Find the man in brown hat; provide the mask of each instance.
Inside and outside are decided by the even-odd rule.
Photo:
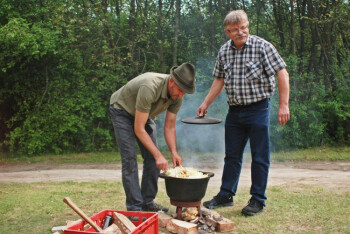
[[[166,111],[164,127],[164,136],[169,149],[172,155],[173,166],[182,165],[182,159],[177,150],[175,125],[177,113],[182,105],[182,99],[185,93],[194,93],[195,87],[195,67],[189,63],[184,63],[179,66],[171,68],[170,75],[150,72],[142,74],[131,80],[121,88],[112,94],[110,101],[110,105],[109,110],[114,129],[116,139],[122,159],[122,180],[124,189],[126,196],[126,208],[130,211],[162,211],[167,212],[168,208],[162,206],[154,202],[158,189],[157,183],[160,170],[167,170],[169,167],[168,162],[157,147],[157,135],[155,122],[151,118],[156,116],[162,112]],[[141,186],[139,184],[136,142],[138,143],[143,160],[143,170]]]

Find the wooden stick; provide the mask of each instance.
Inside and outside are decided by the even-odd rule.
[[[78,214],[87,222],[98,232],[102,232],[103,230],[93,221],[76,205],[73,203],[69,197],[66,197],[62,200],[68,205]]]

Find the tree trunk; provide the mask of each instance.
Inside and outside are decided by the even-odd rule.
[[[129,44],[128,42],[129,48],[129,53],[131,53],[127,56],[131,59],[132,62],[134,59],[134,51],[135,37],[136,17],[136,13],[135,0],[130,0],[130,4],[129,13],[130,11],[129,18],[129,29],[128,36]]]
[[[209,0],[208,6],[210,18],[209,29],[209,34],[208,39],[209,37],[208,44],[208,52],[210,56],[214,57],[217,52],[217,49],[215,48],[216,42],[215,34],[216,28],[214,13],[213,4],[212,0]]]
[[[299,73],[302,74],[304,70],[302,60],[304,55],[305,49],[305,36],[306,26],[305,22],[306,8],[307,0],[297,0],[297,2],[298,8],[297,6],[298,12],[298,17],[300,28],[300,40],[299,56],[301,58],[301,62],[299,64]]]
[[[158,20],[157,33],[158,45],[159,45],[157,53],[160,65],[160,71],[163,73],[167,72],[166,71],[166,64],[164,56],[163,47],[163,39],[162,30],[163,12],[163,4],[162,0],[158,0]]]
[[[175,33],[174,38],[173,55],[173,66],[175,66],[177,65],[178,49],[178,43],[179,29],[181,9],[181,0],[176,0],[175,20]]]
[[[296,38],[295,27],[294,10],[294,1],[292,0],[290,0],[291,16],[291,26],[290,24],[291,32],[290,42],[291,44],[291,53],[292,55],[296,55]]]
[[[284,24],[281,12],[281,4],[280,0],[277,0],[277,2],[276,4],[276,0],[272,0],[273,6],[273,12],[277,26],[278,34],[280,38],[280,46],[283,48],[285,48],[285,40],[283,28],[283,24]]]

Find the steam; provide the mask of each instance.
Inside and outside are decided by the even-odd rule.
[[[177,142],[178,151],[180,152],[185,166],[189,166],[198,167],[198,163],[211,164],[209,163],[222,164],[225,150],[224,133],[224,124],[227,111],[226,96],[224,93],[220,95],[208,109],[207,117],[222,119],[222,122],[218,124],[188,124],[181,122],[181,119],[189,118],[193,118],[197,116],[197,110],[203,101],[207,93],[201,92],[203,93],[198,92],[190,95],[185,95],[182,106],[178,114],[178,120],[176,124]],[[216,109],[221,109],[220,111]]]

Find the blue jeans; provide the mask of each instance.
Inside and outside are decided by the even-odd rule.
[[[145,148],[136,136],[134,132],[134,117],[124,110],[116,109],[110,104],[109,110],[114,129],[116,139],[122,159],[122,181],[126,197],[126,208],[130,211],[137,211],[142,209],[142,205],[148,205],[153,203],[158,191],[158,179],[160,171],[156,166],[153,155]],[[157,146],[157,136],[156,125],[152,119],[148,119],[145,129],[153,141]],[[143,159],[143,170],[141,183],[140,187],[139,181],[137,157],[137,151],[136,142],[138,143]]]
[[[270,99],[266,99],[246,106],[231,106],[226,117],[225,128],[225,161],[222,178],[222,184],[218,195],[225,196],[235,196],[241,171],[244,149],[249,138],[252,158],[251,169],[251,181],[252,183],[250,193],[254,199],[265,205],[266,196],[265,192],[267,185],[270,162],[269,124],[270,108]]]

